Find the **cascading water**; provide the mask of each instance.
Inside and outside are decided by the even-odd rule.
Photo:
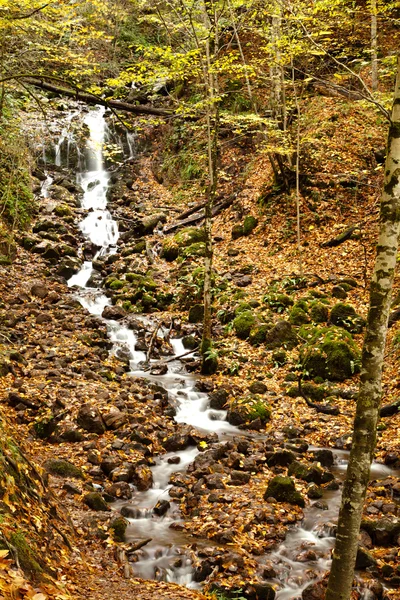
[[[153,487],[146,492],[135,492],[133,500],[116,503],[115,508],[123,510],[123,514],[129,518],[128,539],[152,539],[141,551],[139,559],[134,566],[135,574],[144,578],[158,578],[192,587],[199,586],[194,581],[191,563],[183,548],[192,542],[186,535],[169,525],[180,520],[179,510],[173,505],[164,516],[157,516],[152,509],[161,500],[169,500],[168,483],[173,472],[183,470],[196,456],[199,450],[190,448],[184,451],[172,453],[175,459],[170,461],[171,453],[161,456],[153,468]],[[272,580],[279,588],[276,598],[280,600],[292,600],[299,597],[308,583],[307,570],[322,574],[329,568],[330,552],[335,539],[324,533],[324,524],[336,518],[340,499],[340,491],[332,491],[323,495],[328,504],[328,510],[324,510],[315,505],[306,511],[306,517],[302,525],[289,534],[277,551],[265,557],[276,566],[277,578]],[[122,347],[129,352],[132,375],[160,381],[176,407],[176,422],[189,424],[209,432],[216,432],[222,440],[227,436],[245,434],[225,421],[227,413],[208,409],[208,396],[195,390],[196,379],[186,373],[178,360],[169,363],[167,374],[160,376],[152,376],[140,366],[146,358],[144,352],[135,350],[137,338],[132,330],[118,322],[105,320],[115,350]],[[78,173],[77,179],[84,191],[82,207],[87,213],[80,226],[84,236],[98,248],[96,256],[105,256],[114,253],[119,236],[118,227],[107,208],[107,192],[110,174],[104,169],[103,156],[103,146],[108,134],[104,116],[105,108],[99,107],[86,114],[84,121],[91,133],[85,150],[82,172]],[[69,285],[74,287],[77,297],[83,306],[93,315],[100,316],[110,301],[99,288],[85,287],[93,271],[91,261],[86,261],[79,272],[68,281]],[[184,352],[181,340],[172,339],[175,357]],[[344,457],[339,455],[335,474],[343,473],[346,466]],[[389,474],[384,467],[375,477],[385,477]],[[131,136],[128,145],[131,158],[134,152]],[[308,559],[304,553],[311,549]]]

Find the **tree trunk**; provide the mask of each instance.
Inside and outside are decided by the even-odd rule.
[[[349,600],[351,595],[360,526],[364,502],[370,475],[370,467],[373,459],[376,441],[376,431],[381,395],[381,381],[392,287],[395,271],[400,229],[400,59],[398,55],[395,95],[389,132],[384,185],[381,201],[380,227],[375,264],[370,287],[370,306],[363,349],[360,387],[355,419],[352,446],[343,492],[332,564],[325,600]]]
[[[377,0],[371,0],[371,70],[372,90],[377,92],[378,86],[378,72],[377,49]]]

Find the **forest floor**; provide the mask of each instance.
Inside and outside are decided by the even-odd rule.
[[[220,370],[203,384],[211,393],[224,389],[226,406],[232,415],[248,394],[253,383],[263,383],[265,388],[257,402],[268,403],[271,418],[246,420],[240,425],[256,434],[246,448],[235,441],[226,456],[208,462],[208,473],[223,476],[223,492],[230,495],[230,505],[221,516],[221,505],[210,500],[205,479],[201,495],[195,496],[196,477],[194,472],[174,484],[186,490],[178,499],[187,533],[218,545],[222,555],[218,582],[236,589],[255,581],[256,557],[282,541],[289,526],[302,520],[302,508],[286,502],[269,502],[267,517],[255,517],[265,510],[264,493],[273,475],[286,474],[288,465],[269,460],[289,447],[309,466],[314,459],[311,451],[299,451],[301,441],[313,447],[349,449],[359,376],[348,377],[345,382],[319,383],[324,405],[337,408],[337,415],[318,412],[296,391],[299,359],[299,346],[268,349],[264,342],[254,345],[236,335],[232,324],[238,304],[255,311],[255,325],[289,319],[290,307],[273,304],[281,294],[309,310],[312,302],[321,298],[330,312],[339,301],[352,306],[359,317],[366,318],[368,303],[368,283],[373,263],[383,166],[373,154],[384,146],[385,126],[373,110],[337,99],[318,97],[310,101],[304,135],[309,136],[308,153],[310,169],[301,202],[302,244],[302,267],[305,277],[300,279],[295,226],[295,197],[275,193],[267,156],[255,156],[251,144],[228,151],[222,158],[233,173],[221,194],[236,194],[233,204],[214,219],[215,315],[214,332]],[[11,479],[30,482],[1,495],[2,531],[0,539],[0,599],[61,600],[69,598],[171,598],[186,600],[206,597],[183,587],[135,578],[126,557],[130,545],[116,540],[112,525],[115,514],[105,500],[102,511],[93,510],[87,497],[97,493],[93,483],[101,483],[109,496],[129,498],[129,491],[106,478],[100,467],[108,460],[120,470],[129,462],[138,470],[136,485],[148,486],[150,466],[174,436],[189,436],[202,448],[213,448],[216,440],[202,432],[176,424],[167,409],[163,393],[149,382],[129,376],[124,362],[110,355],[106,327],[80,307],[61,274],[60,264],[77,252],[82,239],[78,227],[82,212],[73,200],[77,197],[59,181],[51,199],[40,199],[40,211],[31,233],[21,237],[13,264],[0,266],[1,328],[1,452],[6,461],[2,487],[9,485]],[[116,261],[102,266],[102,286],[110,275],[123,280],[127,271],[149,274],[160,292],[172,294],[175,302],[163,311],[151,309],[146,313],[167,324],[173,319],[175,332],[200,338],[200,325],[188,323],[188,309],[201,300],[198,282],[190,275],[202,262],[196,255],[168,262],[159,255],[166,238],[155,231],[145,238],[158,253],[131,253],[133,241],[128,236],[120,243]],[[145,154],[124,166],[110,198],[110,210],[121,227],[145,215],[162,212],[169,225],[187,206],[197,188],[177,197],[177,189],[154,175],[154,157],[163,149],[156,141],[154,155]],[[400,448],[400,412],[380,420],[375,460],[395,470],[383,483],[372,482],[365,506],[365,519],[398,523]],[[372,575],[387,583],[386,599],[400,598],[398,586],[399,573],[398,536],[378,545],[372,527],[362,538],[377,563]],[[398,324],[389,329],[383,384],[383,404],[387,406],[398,399],[400,380],[398,376]],[[250,481],[238,487],[229,484],[228,474],[245,460],[252,460]],[[335,248],[323,245],[351,225],[358,225],[355,236]],[[250,234],[233,239],[232,228],[251,215],[257,224]],[[35,243],[64,246],[58,253],[31,253]],[[64,227],[37,230],[36,225],[47,220],[59,223]],[[90,425],[83,428],[82,405],[91,408]],[[307,499],[308,484],[299,477],[295,487]],[[362,329],[352,333],[357,347],[362,347]],[[399,304],[400,278],[396,276],[394,297]],[[123,446],[121,431],[135,443]],[[54,212],[54,207],[67,205],[69,210]],[[30,543],[18,546],[18,534]],[[60,171],[67,181],[72,174]],[[239,573],[231,567],[240,563]],[[23,453],[13,447],[16,441]]]

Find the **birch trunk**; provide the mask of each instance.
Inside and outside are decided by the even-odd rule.
[[[352,447],[343,492],[332,564],[325,600],[349,600],[351,595],[360,526],[364,501],[370,476],[370,467],[373,459],[376,441],[376,431],[381,395],[381,380],[391,295],[395,271],[400,229],[400,57],[398,56],[394,101],[388,139],[384,186],[381,200],[380,227],[375,264],[370,287],[370,306],[363,349],[361,377],[354,427]]]
[[[377,49],[377,4],[376,0],[371,0],[371,68],[372,90],[377,92],[378,86],[378,72]]]

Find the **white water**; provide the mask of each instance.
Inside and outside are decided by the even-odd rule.
[[[199,587],[193,580],[191,562],[182,548],[190,542],[184,534],[169,527],[173,523],[179,523],[181,517],[174,503],[164,517],[154,515],[153,508],[159,500],[169,500],[169,482],[171,474],[176,471],[182,471],[196,456],[198,451],[195,447],[180,452],[170,453],[158,458],[157,463],[152,469],[154,486],[146,492],[135,492],[132,500],[116,503],[115,508],[119,509],[124,505],[129,506],[133,513],[127,533],[129,539],[136,540],[152,538],[151,542],[138,552],[139,560],[134,565],[135,574],[144,578],[159,579],[180,583],[189,587]],[[336,519],[340,500],[340,491],[325,493],[324,498],[328,504],[328,511],[312,507],[306,511],[306,517],[301,527],[296,527],[276,551],[263,558],[274,563],[279,577],[272,582],[278,584],[277,600],[292,600],[299,597],[310,581],[308,573],[311,569],[315,574],[322,575],[329,567],[334,538],[326,536],[323,525]],[[143,377],[162,383],[177,411],[175,420],[209,432],[217,432],[220,437],[243,433],[226,421],[226,412],[208,409],[208,396],[195,389],[196,378],[187,374],[178,360],[168,363],[168,373],[162,376],[153,376],[139,367],[145,359],[145,353],[134,349],[137,339],[134,332],[121,323],[114,321],[106,321],[110,339],[114,344],[114,349],[123,348],[129,352],[132,375]],[[105,256],[115,252],[119,234],[117,224],[107,209],[107,192],[109,176],[103,165],[102,152],[107,133],[104,117],[104,108],[99,107],[91,111],[84,119],[90,130],[90,135],[85,152],[85,170],[77,175],[77,179],[84,191],[82,206],[88,213],[81,224],[81,229],[87,239],[99,248],[97,256]],[[92,262],[86,261],[79,272],[67,282],[77,290],[77,298],[92,315],[101,316],[105,306],[110,305],[110,299],[99,289],[85,287],[93,271]],[[339,478],[344,476],[347,456],[345,452],[337,452],[336,474]],[[392,472],[389,468],[379,465],[373,467],[372,477],[385,477]],[[180,339],[171,339],[175,356],[182,354],[184,350]],[[300,555],[308,550],[315,550],[316,560],[306,560]],[[130,159],[134,154],[133,137],[128,137]],[[180,459],[179,464],[171,464],[167,461],[172,455]]]

